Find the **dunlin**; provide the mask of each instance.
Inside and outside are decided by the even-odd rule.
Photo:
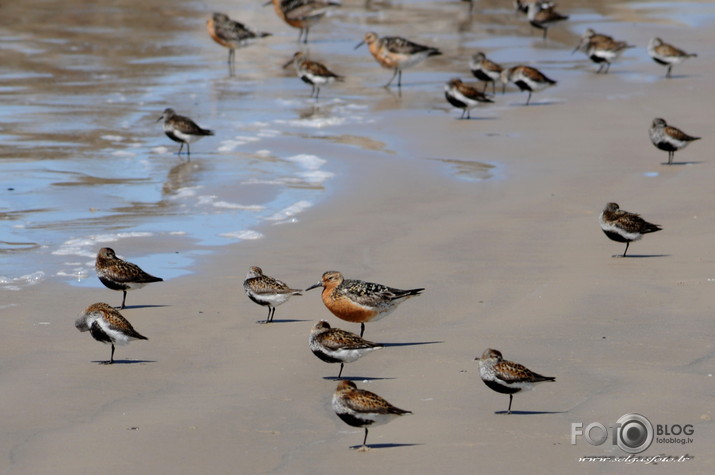
[[[362,445],[358,450],[363,451],[369,450],[366,441],[369,427],[385,424],[400,416],[413,413],[410,411],[401,409],[393,405],[381,397],[369,391],[360,389],[352,382],[343,380],[339,382],[332,399],[332,407],[339,418],[347,424],[353,427],[360,427],[366,429]]]
[[[660,149],[668,152],[668,165],[672,164],[675,152],[686,147],[689,143],[700,139],[700,137],[690,136],[679,129],[668,125],[664,119],[660,118],[655,118],[649,131],[649,134],[653,145]]]
[[[488,85],[491,81],[493,88],[493,93],[495,94],[496,81],[499,81],[501,73],[504,70],[502,66],[489,60],[483,52],[478,52],[470,58],[469,67],[475,78],[484,82],[484,87],[483,92],[485,92]]]
[[[610,68],[611,63],[620,57],[624,50],[635,47],[623,41],[616,41],[610,36],[597,33],[591,29],[587,29],[578,45],[574,51],[582,51],[595,63],[600,65],[597,73],[603,72],[607,74]]]
[[[281,18],[290,26],[300,29],[298,38],[298,42],[307,43],[309,31],[312,26],[322,19],[322,18],[330,8],[341,6],[339,3],[323,0],[269,0],[265,5],[272,3],[277,14]]]
[[[536,28],[543,30],[543,39],[546,39],[548,29],[552,23],[566,20],[570,17],[561,14],[555,11],[553,4],[538,2],[532,2],[527,5],[527,17],[531,25]]]
[[[157,122],[164,120],[163,129],[166,135],[172,140],[181,144],[178,154],[180,155],[185,143],[187,147],[187,155],[190,159],[190,144],[206,136],[214,135],[213,131],[207,129],[203,129],[190,119],[190,118],[176,114],[172,108],[167,108],[159,118]]]
[[[516,12],[520,12],[524,14],[528,13],[529,4],[534,4],[538,3],[549,7],[553,7],[554,3],[549,1],[537,0],[514,0],[513,3]]]
[[[528,91],[528,97],[525,105],[529,105],[532,92],[540,91],[550,86],[556,85],[557,81],[550,79],[537,69],[529,66],[520,65],[503,70],[500,78],[503,84],[503,89],[509,81],[513,83],[522,91]]]
[[[410,297],[420,294],[425,288],[420,288],[408,290],[402,290],[379,284],[371,283],[360,280],[346,280],[341,273],[336,271],[327,271],[322,276],[321,281],[309,287],[306,291],[319,287],[323,287],[322,294],[322,300],[326,307],[337,317],[346,321],[361,324],[360,338],[363,336],[366,322],[379,320],[390,314],[399,304]]]
[[[268,316],[264,323],[270,323],[273,319],[275,313],[276,307],[286,302],[291,296],[298,295],[302,295],[300,289],[293,289],[283,282],[269,276],[264,275],[262,269],[256,266],[251,266],[243,283],[244,290],[247,296],[254,302],[262,306],[268,306]]]
[[[95,303],[86,308],[75,322],[75,327],[81,332],[89,331],[92,337],[98,341],[107,344],[111,344],[111,351],[110,360],[103,364],[111,364],[114,362],[113,357],[115,350],[115,345],[126,345],[132,339],[148,340],[148,338],[138,333],[126,319],[115,309],[105,303]]]
[[[648,53],[655,62],[668,67],[666,77],[670,79],[672,66],[679,64],[688,58],[697,56],[697,54],[691,53],[687,53],[672,45],[663,42],[662,39],[656,37],[651,39],[648,46]]]
[[[450,104],[456,108],[462,109],[462,114],[460,118],[463,119],[466,112],[466,118],[470,120],[470,110],[475,107],[480,103],[493,103],[493,101],[475,88],[465,84],[459,78],[453,78],[445,86],[445,98]]]
[[[509,395],[509,406],[506,414],[511,414],[511,409],[513,394],[525,390],[532,390],[535,383],[547,381],[555,381],[555,377],[551,377],[543,376],[532,371],[520,364],[504,360],[501,353],[497,350],[493,349],[486,349],[480,358],[475,358],[479,363],[480,376],[482,380],[488,387],[497,392]]]
[[[284,65],[284,69],[294,63],[298,77],[304,82],[312,86],[311,97],[318,99],[320,91],[320,87],[331,84],[336,81],[344,81],[343,77],[332,72],[324,65],[318,62],[312,61],[306,58],[305,54],[301,52],[296,52],[291,60]]]
[[[109,289],[123,292],[123,299],[120,308],[124,310],[127,291],[139,289],[150,283],[163,281],[163,279],[158,277],[153,276],[145,272],[138,266],[134,264],[123,260],[117,257],[114,250],[110,248],[103,248],[98,251],[95,266],[95,270],[100,281]]]
[[[363,356],[375,350],[383,348],[383,345],[375,343],[365,340],[350,332],[337,328],[331,328],[328,322],[321,320],[312,328],[310,334],[308,342],[310,350],[321,360],[328,363],[341,363],[340,370],[337,378],[340,378],[343,370],[344,364],[354,362]]]
[[[607,204],[599,217],[600,227],[609,239],[618,242],[626,242],[626,247],[622,256],[625,258],[630,242],[640,240],[644,234],[660,231],[662,227],[658,225],[647,222],[637,214],[621,210],[617,203],[612,202]]]
[[[355,49],[367,43],[370,52],[378,63],[385,68],[394,70],[393,76],[384,87],[389,87],[396,76],[398,79],[397,86],[401,88],[401,80],[402,70],[410,67],[423,61],[429,57],[443,54],[437,48],[421,45],[400,37],[379,37],[375,32],[369,32],[364,35],[364,40],[358,44]]]
[[[252,30],[242,23],[232,20],[228,15],[221,13],[213,13],[212,17],[207,22],[207,29],[209,34],[216,43],[229,49],[228,62],[230,67],[234,62],[235,54],[235,50],[246,45],[249,40],[257,38],[261,38],[272,35],[269,33]]]

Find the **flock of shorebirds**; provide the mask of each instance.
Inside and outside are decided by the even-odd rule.
[[[368,428],[385,423],[411,412],[397,407],[372,392],[360,389],[351,381],[341,379],[344,365],[382,348],[381,344],[363,339],[366,323],[379,320],[394,311],[400,303],[423,292],[423,288],[403,290],[380,284],[346,278],[338,271],[326,271],[319,282],[303,290],[292,288],[283,282],[264,274],[261,268],[252,266],[243,283],[244,291],[252,301],[269,309],[265,323],[273,321],[276,308],[294,296],[322,286],[322,300],[326,308],[340,320],[361,324],[360,335],[333,327],[325,320],[319,321],[310,331],[308,347],[323,362],[340,364],[337,387],[332,400],[332,407],[339,418],[349,425],[366,429],[360,450],[366,450]],[[485,85],[481,91],[457,78],[450,80],[445,87],[445,99],[469,118],[471,109],[482,103],[494,101],[485,93],[491,82],[493,95],[496,91],[496,83],[514,83],[520,90],[528,92],[527,106],[532,94],[557,83],[532,66],[521,65],[505,68],[489,60],[484,53],[478,52],[469,61],[469,70]],[[478,358],[480,377],[490,389],[510,396],[507,414],[511,412],[513,394],[542,382],[556,381],[554,377],[542,376],[517,363],[504,360],[500,351],[489,348]],[[394,72],[385,88],[396,79],[400,88],[403,70],[441,53],[437,48],[421,45],[400,37],[381,37],[369,31],[355,48],[365,44],[380,65]],[[94,303],[83,312],[74,325],[81,331],[88,331],[95,340],[111,345],[109,364],[114,362],[115,345],[127,344],[132,339],[146,340],[117,310],[105,303]],[[111,248],[103,248],[98,253],[95,267],[98,278],[109,289],[124,292],[120,310],[125,308],[127,292],[163,280],[145,272],[136,265],[118,258]],[[660,226],[647,222],[637,214],[621,210],[617,203],[608,203],[599,217],[600,226],[608,238],[626,244],[624,258],[631,242],[639,239],[645,234],[661,230]],[[298,41],[307,42],[310,28],[322,18],[327,10],[340,5],[326,0],[272,0],[276,12],[288,25],[300,29]],[[214,13],[207,23],[208,32],[217,43],[229,49],[229,69],[235,64],[235,50],[245,46],[250,40],[265,37],[270,33],[255,31],[221,13]],[[588,28],[573,52],[582,51],[599,66],[598,73],[607,74],[612,63],[627,49],[633,46]],[[190,157],[190,144],[213,133],[167,107],[158,121],[163,120],[163,130],[170,139],[181,144],[179,155],[185,144]],[[322,64],[308,59],[305,53],[297,52],[284,66],[294,65],[300,79],[312,87],[311,97],[318,99],[321,87],[344,79]],[[668,152],[668,164],[672,163],[674,153],[698,138],[686,134],[657,117],[649,130],[653,146]],[[544,40],[551,25],[569,18],[555,11],[554,3],[536,0],[514,0],[515,9],[525,13],[531,26],[543,30]],[[672,67],[693,56],[665,43],[660,38],[653,38],[647,49],[654,61],[667,67],[666,77],[670,78]]]

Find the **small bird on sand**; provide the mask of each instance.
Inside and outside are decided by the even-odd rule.
[[[607,74],[610,68],[611,63],[620,57],[625,50],[636,47],[623,41],[617,41],[608,35],[600,34],[589,28],[584,34],[580,42],[574,50],[584,52],[594,63],[599,64],[599,68],[597,72]]]
[[[482,380],[488,387],[497,392],[509,395],[509,403],[507,414],[511,414],[511,409],[513,394],[525,390],[532,390],[535,383],[551,381],[555,381],[555,377],[543,376],[532,371],[520,364],[504,360],[500,351],[493,349],[486,349],[480,358],[475,358],[479,363],[480,376]]]
[[[554,5],[552,4],[540,2],[535,2],[527,4],[527,17],[531,25],[535,28],[543,30],[543,39],[546,40],[548,29],[552,23],[567,20],[569,16],[561,14],[554,10]]]
[[[369,391],[360,389],[351,381],[344,380],[339,382],[332,399],[332,406],[337,416],[347,424],[353,427],[361,427],[365,429],[364,440],[358,451],[369,451],[366,441],[369,427],[385,424],[400,416],[413,413],[410,411],[401,409],[393,405],[381,397]]]
[[[302,295],[300,289],[293,289],[283,282],[272,277],[265,275],[260,267],[255,266],[251,266],[243,283],[243,287],[246,294],[252,301],[262,306],[268,306],[268,316],[264,323],[272,323],[276,307],[284,303],[291,297],[295,295]]]
[[[465,113],[467,119],[470,119],[470,110],[481,103],[493,103],[493,101],[484,94],[473,87],[465,84],[458,78],[452,78],[445,86],[444,90],[446,99],[450,104],[456,108],[462,109],[462,114],[460,119],[464,119]]]
[[[691,53],[687,53],[680,49],[670,44],[665,43],[662,39],[655,37],[650,40],[648,47],[648,52],[652,59],[657,63],[667,67],[666,77],[671,78],[671,70],[673,66],[681,63],[686,59],[693,57],[697,57],[697,54]]]
[[[688,146],[690,142],[700,140],[700,137],[691,136],[685,133],[681,130],[675,127],[669,126],[663,118],[655,118],[649,131],[649,135],[654,146],[661,150],[668,152],[668,165],[672,164],[675,152]]]
[[[120,309],[124,309],[127,291],[132,290],[139,289],[150,283],[163,281],[163,279],[158,277],[153,276],[145,272],[138,266],[134,264],[123,260],[117,257],[114,250],[110,248],[101,248],[98,253],[95,264],[95,270],[100,281],[109,289],[123,292],[123,299]]]
[[[327,271],[322,276],[321,281],[307,288],[306,291],[319,287],[323,287],[321,298],[324,304],[335,316],[343,320],[361,324],[360,338],[363,336],[366,322],[375,321],[385,317],[395,310],[398,305],[410,297],[420,294],[425,288],[403,290],[360,280],[345,280],[341,272],[335,271]]]
[[[626,242],[626,247],[622,257],[626,257],[626,255],[630,242],[641,239],[644,234],[656,232],[663,228],[659,225],[653,224],[646,221],[637,214],[621,210],[617,203],[612,202],[607,204],[599,217],[599,221],[601,228],[608,238],[617,242]]]
[[[500,80],[500,75],[504,68],[500,65],[488,59],[484,52],[477,52],[471,57],[469,64],[470,72],[479,80],[484,81],[484,88],[482,92],[485,92],[488,85],[491,81],[493,88],[493,94],[495,94],[495,90],[496,82]]]
[[[540,91],[548,87],[556,85],[557,81],[549,78],[536,68],[524,65],[519,65],[503,70],[500,78],[503,84],[503,93],[507,84],[511,82],[517,86],[520,91],[528,91],[528,96],[526,104],[528,106],[533,92]]]
[[[383,348],[383,345],[375,343],[365,340],[350,332],[337,328],[332,328],[327,321],[321,320],[312,328],[309,338],[309,349],[320,359],[328,363],[341,363],[339,374],[336,378],[340,379],[343,369],[345,363],[350,363],[356,361],[363,356],[373,351]]]
[[[75,327],[81,332],[89,331],[92,337],[98,341],[107,344],[111,344],[111,351],[110,360],[102,364],[114,364],[113,356],[115,351],[115,344],[120,345],[126,345],[132,339],[148,340],[148,338],[138,333],[126,319],[115,309],[105,303],[95,303],[86,308],[75,322]]]
[[[178,155],[180,155],[185,143],[187,147],[187,155],[190,160],[190,144],[206,136],[211,136],[215,134],[212,130],[204,129],[200,127],[194,122],[190,118],[176,114],[172,108],[166,108],[161,116],[157,120],[157,122],[164,120],[163,129],[166,135],[172,140],[181,144]]]

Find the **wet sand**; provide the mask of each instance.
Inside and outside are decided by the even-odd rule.
[[[611,472],[613,464],[579,464],[579,456],[623,454],[608,444],[593,448],[583,440],[570,444],[572,422],[613,424],[621,415],[636,411],[657,424],[693,424],[693,445],[655,444],[643,454],[694,455],[690,462],[627,469],[639,473],[710,473],[715,469],[713,415],[712,252],[715,217],[710,205],[715,168],[707,151],[714,101],[710,88],[712,29],[616,24],[611,32],[629,31],[628,40],[643,47],[654,31],[675,44],[689,45],[701,56],[674,69],[676,79],[662,80],[665,71],[638,52],[637,59],[615,64],[608,76],[595,75],[586,59],[571,80],[533,96],[534,106],[523,107],[524,94],[498,95],[496,107],[474,110],[472,115],[490,120],[458,121],[459,112],[415,93],[416,86],[403,88],[402,106],[412,113],[399,115],[391,105],[377,122],[358,125],[355,136],[397,136],[386,149],[346,148],[330,164],[338,173],[330,200],[302,214],[298,223],[263,227],[264,239],[230,245],[203,259],[193,275],[151,285],[128,296],[124,315],[148,340],[117,348],[115,366],[100,366],[111,350],[72,328],[78,311],[97,300],[119,305],[122,294],[104,289],[78,289],[50,280],[3,298],[0,326],[4,342],[0,350],[3,401],[0,464],[3,473],[171,472],[176,473],[376,473]],[[273,325],[256,324],[267,312],[247,299],[240,286],[250,264],[297,287],[308,287],[326,270],[402,288],[426,287],[425,294],[404,303],[386,319],[367,325],[365,338],[394,345],[346,366],[343,375],[414,414],[370,431],[368,454],[349,450],[362,441],[363,430],[348,427],[332,413],[330,402],[339,366],[321,363],[307,348],[308,331],[319,318],[353,332],[360,327],[335,319],[322,305],[317,288],[278,307]],[[509,397],[492,392],[479,380],[476,357],[489,347],[557,381],[514,396],[513,415],[503,415]],[[631,245],[628,259],[613,258],[624,246],[608,240],[598,228],[597,215],[610,200],[663,226],[663,230]],[[656,115],[704,139],[676,154],[676,166],[662,166],[668,155],[650,145],[646,131]],[[388,78],[376,67],[365,72],[365,89]],[[388,105],[395,99],[379,87],[370,93]],[[486,180],[484,163],[496,166]],[[652,77],[646,85],[632,77]],[[421,110],[414,105],[423,101],[431,105]]]

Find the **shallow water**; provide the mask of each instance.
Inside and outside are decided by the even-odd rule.
[[[448,77],[469,75],[465,62],[477,48],[490,51],[506,63],[522,62],[527,48],[530,60],[566,79],[591,66],[569,51],[588,24],[596,28],[610,16],[629,21],[637,14],[662,23],[666,18],[680,25],[697,26],[715,15],[711,3],[678,3],[689,7],[670,17],[667,3],[576,2],[568,7],[573,20],[550,30],[546,44],[512,11],[510,0],[477,2],[471,17],[466,3],[455,1],[347,2],[311,31],[310,56],[349,78],[345,83],[322,89],[319,102],[309,98],[310,89],[282,66],[297,48],[297,32],[279,21],[271,8],[261,8],[259,2],[212,2],[179,1],[170,3],[127,0],[100,2],[26,0],[0,5],[4,57],[0,67],[0,139],[0,220],[0,287],[13,291],[49,278],[83,286],[102,286],[94,276],[93,263],[98,247],[114,247],[118,254],[167,279],[190,273],[195,260],[216,246],[248,239],[260,239],[275,224],[296,222],[302,213],[338,192],[333,182],[343,171],[334,158],[346,147],[386,157],[401,153],[400,143],[409,132],[400,128],[400,117],[424,113],[457,114],[443,101],[442,86]],[[376,66],[365,47],[353,49],[365,31],[406,36],[421,43],[443,45],[446,53],[404,73],[404,97],[379,87],[391,73]],[[226,65],[227,51],[209,39],[203,24],[213,10],[223,11],[255,28],[275,34],[237,52],[235,73],[231,74]],[[156,118],[169,106],[217,134],[193,144],[191,160],[176,155],[179,146],[165,137]],[[434,157],[448,176],[473,182],[505,177],[500,163],[478,163],[462,157]],[[488,109],[493,117],[510,104],[507,100]],[[641,61],[634,53],[627,53],[623,61]],[[649,81],[635,73],[626,80]]]

